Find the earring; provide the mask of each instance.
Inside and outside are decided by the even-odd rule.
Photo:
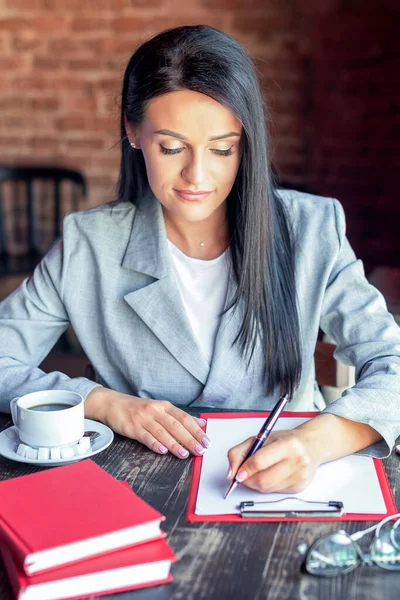
[[[136,144],[134,142],[130,142],[132,143],[130,144],[132,148],[136,148]]]

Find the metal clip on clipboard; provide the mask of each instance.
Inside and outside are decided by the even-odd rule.
[[[286,497],[280,500],[272,501],[258,502],[248,501],[241,502],[239,506],[242,518],[274,518],[278,519],[287,518],[302,518],[315,517],[335,518],[340,517],[345,514],[343,502],[339,501],[328,501],[326,502],[305,500],[295,497]],[[322,505],[326,508],[319,508],[299,510],[261,510],[256,509],[250,510],[251,507],[262,504],[273,504],[282,502],[286,500],[294,500],[315,505]]]

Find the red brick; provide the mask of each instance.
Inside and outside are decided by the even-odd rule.
[[[103,151],[104,147],[104,141],[99,134],[98,138],[93,138],[67,139],[66,142],[68,148],[72,150],[77,149],[83,149]]]
[[[108,37],[103,40],[103,52],[108,55],[122,54],[129,58],[134,52],[138,46],[138,42],[128,38]]]
[[[35,18],[33,23],[35,31],[49,34],[58,35],[64,31],[69,28],[69,16],[63,14],[52,13],[48,11],[42,13]]]
[[[102,38],[98,39],[80,39],[65,37],[48,41],[48,50],[50,54],[55,54],[59,56],[64,56],[73,55],[82,56],[82,54],[93,55],[91,54],[100,55],[104,52],[104,41]]]
[[[59,107],[59,100],[56,98],[45,98],[42,97],[38,98],[32,98],[30,102],[31,102],[31,106],[33,110],[44,111],[42,110],[48,111],[57,110]]]
[[[122,84],[121,77],[113,75],[109,78],[100,79],[95,81],[90,84],[93,93],[120,93]]]
[[[51,122],[47,115],[45,117],[43,113],[36,114],[34,120],[28,110],[24,111],[20,111],[18,115],[9,114],[5,115],[1,110],[0,115],[0,127],[3,129],[7,128],[11,132],[16,135],[21,132],[26,132],[33,128],[43,131],[43,130],[51,128]]]
[[[127,3],[129,3],[129,6],[133,8],[139,7],[150,8],[162,7],[164,4],[164,0],[127,0]]]
[[[26,56],[16,56],[4,57],[0,56],[0,71],[6,71],[11,72],[16,71],[20,69],[24,69],[28,67],[30,63],[30,57]]]
[[[119,112],[119,108],[117,104],[117,94],[109,94],[107,95],[101,94],[97,96],[96,100],[97,102],[97,107],[100,113],[105,114],[103,113],[109,114],[115,111]]]
[[[96,74],[101,66],[107,65],[107,61],[103,56],[102,61],[92,58],[77,58],[69,59],[64,62],[67,68],[73,71],[90,71]]]
[[[9,8],[15,11],[18,10],[26,10],[30,11],[35,10],[44,9],[46,0],[5,0],[8,8]]]
[[[29,99],[21,95],[19,96],[4,96],[0,98],[0,110],[5,111],[24,111],[29,110],[30,104]]]
[[[69,73],[68,75],[58,74],[57,73],[57,77],[52,79],[53,88],[59,91],[74,93],[77,92],[84,94],[85,93],[90,93],[91,88],[91,84],[84,80],[75,77],[73,73]]]
[[[18,18],[0,18],[0,31],[16,32],[20,32],[22,30],[27,29],[31,29],[31,23],[28,19]]]
[[[118,17],[113,19],[111,23],[111,28],[113,32],[118,33],[127,33],[131,34],[140,33],[147,27],[152,23],[152,19],[148,18],[138,17]]]
[[[104,10],[111,11],[117,11],[131,7],[131,0],[95,0],[95,4],[92,0],[68,0],[68,10],[75,12],[83,11],[86,13],[90,11],[97,13]],[[65,0],[43,0],[47,9],[50,10],[66,10],[66,4]]]
[[[90,186],[113,189],[116,185],[116,181],[111,175],[107,176],[103,175],[89,175],[89,184]]]
[[[18,74],[13,78],[11,83],[12,89],[19,90],[31,90],[35,91],[38,90],[51,89],[53,85],[53,82],[47,79],[42,72],[37,72],[31,71],[28,75],[24,74]]]
[[[33,64],[34,68],[40,71],[52,71],[60,69],[62,65],[62,61],[56,57],[47,56],[41,57],[43,56],[36,56],[33,60]]]
[[[26,139],[23,137],[14,136],[1,135],[0,138],[0,146],[5,148],[9,148],[10,150],[14,149],[19,146],[24,146],[26,143]]]
[[[80,18],[78,17],[73,19],[71,26],[72,32],[94,32],[92,31],[98,32],[102,30],[108,30],[110,25],[110,19],[107,17],[100,17],[86,18],[84,17]]]
[[[63,109],[67,112],[73,111],[74,112],[91,112],[96,110],[97,106],[96,99],[90,96],[84,96],[77,94],[71,94],[63,96]]]
[[[104,116],[96,115],[95,120],[96,129],[99,129],[105,131],[109,130],[119,132],[119,116],[118,119],[114,116]]]
[[[94,126],[94,119],[90,116],[66,116],[60,118],[56,120],[56,126],[60,131],[77,130],[93,130]]]
[[[79,41],[70,37],[64,37],[48,41],[48,50],[50,55],[56,54],[57,55],[63,55],[71,53],[76,52],[82,49],[81,45]]]
[[[103,36],[102,38],[96,39],[87,39],[81,40],[83,50],[100,56],[105,53],[104,48],[104,43],[105,41]]]
[[[30,52],[37,51],[40,47],[44,48],[44,41],[35,35],[35,32],[30,31],[25,34],[17,34],[12,40],[12,47],[19,52]]]
[[[42,149],[46,151],[53,152],[59,149],[60,144],[60,140],[58,136],[51,137],[47,137],[33,136],[29,142],[33,149],[38,150]]]
[[[110,153],[105,154],[103,153],[97,157],[95,162],[96,168],[109,171],[114,171],[118,169],[120,164],[119,146],[118,145],[112,149],[112,155],[110,149]]]
[[[112,57],[106,58],[103,62],[103,66],[108,70],[113,71],[117,73],[121,73],[122,74],[125,70],[129,57],[123,56],[119,56],[117,57]]]
[[[74,152],[73,156],[69,154],[64,154],[64,148],[59,156],[57,164],[60,166],[64,166],[81,171],[82,172],[86,172],[91,166],[94,160],[90,153],[78,154]]]

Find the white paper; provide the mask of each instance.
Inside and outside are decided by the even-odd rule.
[[[228,450],[249,437],[257,434],[265,419],[248,417],[228,419],[222,418],[210,418],[207,422],[206,432],[212,444],[203,457],[195,513],[199,515],[239,514],[239,504],[243,501],[259,501],[280,500],[288,495],[314,501],[343,501],[345,513],[383,514],[387,512],[373,461],[370,457],[353,455],[330,462],[320,466],[313,481],[299,494],[262,494],[239,484],[226,500],[225,495],[230,483],[227,479],[228,463],[227,454]],[[265,504],[254,507],[258,510],[293,510],[322,509],[317,505],[312,505],[296,500],[285,500],[275,504]],[[299,418],[283,417],[277,423],[274,430],[292,429],[308,420],[307,418]]]

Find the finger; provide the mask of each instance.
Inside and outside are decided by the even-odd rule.
[[[294,469],[294,465],[288,460],[283,460],[264,470],[259,471],[250,476],[243,481],[243,485],[244,485],[254,490],[264,493],[269,493],[281,491],[285,485],[294,483],[295,476]]]
[[[191,416],[176,407],[172,407],[169,411],[165,413],[167,420],[163,419],[158,419],[173,436],[175,431],[171,431],[171,427],[185,437],[183,440],[180,436],[178,439],[190,450],[200,442],[201,446],[206,449],[211,446],[211,441],[209,438],[197,423],[194,417]],[[190,447],[186,444],[189,443]]]
[[[173,454],[179,458],[187,458],[189,455],[189,451],[196,455],[202,455],[206,449],[193,438],[189,438],[189,434],[182,428],[183,433],[182,437],[185,439],[179,439],[178,429],[176,426],[172,435],[165,427],[165,423],[160,423],[156,421],[153,421],[145,425],[145,429],[149,431],[155,439],[165,447]]]
[[[228,479],[232,479],[238,471],[240,466],[243,462],[248,452],[255,440],[255,435],[254,437],[249,438],[243,442],[231,448],[228,452],[229,469],[228,470]]]
[[[193,417],[193,418],[199,426],[199,427],[204,428],[206,424],[207,423],[205,419],[196,417]]]
[[[162,454],[166,454],[170,452],[179,458],[184,459],[189,456],[189,451],[178,443],[168,432],[155,422],[142,429],[139,440],[153,451]]]
[[[148,431],[142,428],[141,428],[135,436],[135,440],[136,439],[150,449],[159,454],[167,454],[169,449],[158,440]]]
[[[243,485],[248,485],[249,488],[265,493],[288,493],[292,494],[300,492],[305,489],[313,477],[307,477],[299,476],[297,473],[293,472],[287,478],[276,482],[274,485],[269,484],[265,486],[265,482],[261,481],[259,485],[252,481],[253,477],[244,483]],[[257,478],[257,475],[253,476]]]
[[[284,438],[278,438],[263,446],[252,456],[246,460],[240,468],[236,478],[240,481],[244,481],[259,471],[263,471],[290,457],[290,451],[288,444]]]

